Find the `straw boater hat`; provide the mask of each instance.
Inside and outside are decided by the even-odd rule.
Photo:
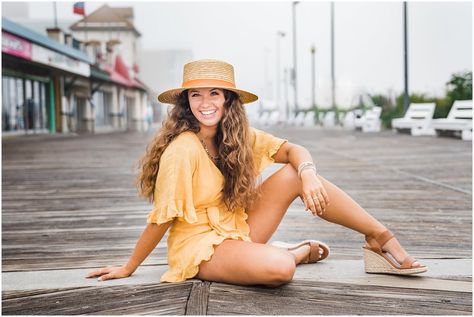
[[[187,89],[196,88],[220,88],[232,91],[238,94],[242,103],[248,103],[256,101],[258,97],[252,93],[236,88],[234,77],[234,69],[232,65],[222,61],[208,59],[204,59],[188,63],[184,65],[183,76],[183,80],[181,88],[171,89],[164,92],[158,96],[158,100],[163,103],[174,104],[179,94]]]

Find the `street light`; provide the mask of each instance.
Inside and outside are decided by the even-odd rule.
[[[407,1],[403,2],[403,10],[404,32],[404,98],[403,103],[404,109],[404,113],[406,113],[409,104],[408,79],[408,38],[407,31],[408,33],[407,26]]]
[[[316,109],[315,95],[315,84],[316,79],[315,74],[315,58],[316,48],[314,44],[311,47],[310,51],[311,53],[312,70],[311,79],[312,77],[311,86],[312,97],[311,101],[312,101],[311,105]]]
[[[280,88],[281,81],[280,77],[281,73],[280,68],[280,38],[281,38],[285,37],[285,33],[281,31],[277,31],[276,44],[276,96],[275,100],[277,105],[278,105],[279,111],[281,110],[281,100],[280,95],[281,97]]]
[[[335,61],[334,28],[334,2],[331,2],[330,10],[331,16],[331,80],[331,89],[332,105],[332,109],[336,115],[335,116],[335,124],[337,125],[339,122],[337,112],[337,108],[335,98]]]
[[[285,67],[284,70],[284,94],[286,113],[286,119],[287,117],[286,123],[288,124],[290,120],[290,111],[288,95],[289,78],[289,74],[288,68]]]
[[[297,58],[296,37],[296,5],[300,2],[296,1],[292,1],[292,9],[293,31],[293,62],[292,79],[294,90],[294,99],[295,113],[299,112],[298,111],[297,92]]]

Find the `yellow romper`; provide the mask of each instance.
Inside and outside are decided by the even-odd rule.
[[[250,241],[248,224],[246,223],[247,215],[243,208],[237,208],[235,212],[230,212],[223,202],[223,194],[224,176],[208,156],[197,135],[189,130],[178,135],[168,146],[162,154],[155,187],[153,209],[148,216],[147,222],[159,224],[174,220],[170,229],[167,243],[168,247],[168,263],[169,269],[161,278],[161,282],[180,282],[194,277],[198,272],[200,262],[209,260],[214,252],[214,245],[218,245],[226,239],[240,239],[244,241]],[[269,165],[275,161],[272,157],[286,140],[278,138],[254,128],[250,128],[254,159],[259,174]]]

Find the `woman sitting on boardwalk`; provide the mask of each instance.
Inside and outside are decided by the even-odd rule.
[[[297,264],[321,261],[329,255],[329,246],[315,240],[307,240],[295,245],[280,244],[276,246],[266,244],[276,230],[289,206],[297,197],[301,197],[307,210],[324,219],[360,232],[366,237],[364,256],[366,273],[412,274],[425,272],[426,268],[409,256],[387,228],[369,214],[339,188],[318,174],[309,151],[302,147],[253,128],[249,126],[243,105],[257,100],[257,96],[235,87],[233,66],[217,60],[200,60],[185,65],[182,87],[164,92],[157,98],[162,102],[174,105],[167,120],[148,148],[141,162],[141,173],[138,180],[141,194],[153,201],[153,209],[148,216],[148,224],[138,241],[134,251],[127,264],[121,267],[107,267],[90,272],[87,277],[97,277],[101,280],[129,277],[157,245],[169,228],[168,247],[168,270],[160,279],[166,282],[177,282],[192,278],[245,285],[259,284],[277,286],[292,280]],[[264,168],[274,162],[286,164],[259,185],[257,178]]]

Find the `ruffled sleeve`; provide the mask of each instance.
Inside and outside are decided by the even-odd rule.
[[[270,134],[260,130],[254,128],[250,128],[251,141],[253,146],[254,158],[254,162],[257,169],[258,173],[261,173],[265,168],[275,162],[273,157],[279,149],[287,140],[276,137]]]
[[[155,186],[154,195],[153,209],[148,216],[147,222],[159,224],[168,222],[177,217],[180,221],[184,220],[189,223],[193,223],[197,221],[197,217],[195,207],[193,201],[193,175],[197,165],[197,160],[196,147],[184,137],[180,136],[169,144],[163,153],[160,159],[160,164]]]

